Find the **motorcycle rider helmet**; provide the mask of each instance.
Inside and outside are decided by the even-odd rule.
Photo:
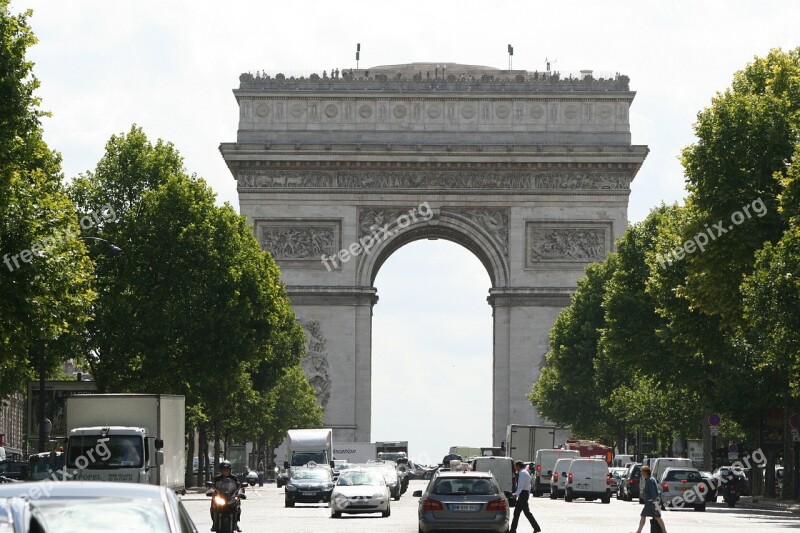
[[[227,460],[224,460],[219,463],[220,470],[228,469],[230,471],[232,468],[231,462]]]

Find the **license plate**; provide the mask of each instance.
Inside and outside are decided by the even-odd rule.
[[[457,504],[453,504],[451,507],[451,511],[456,512],[475,512],[480,509],[480,505]]]
[[[315,492],[302,492],[302,495],[305,496],[315,496],[318,494]]]
[[[588,489],[589,487],[589,485],[587,484],[577,484],[577,488],[580,489]]]
[[[368,501],[366,500],[357,500],[352,504],[355,506],[366,506],[368,503]]]

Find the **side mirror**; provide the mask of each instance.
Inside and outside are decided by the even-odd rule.
[[[154,445],[157,450],[159,450],[163,449],[164,445],[164,443],[163,439],[157,438],[156,438],[154,442]]]
[[[290,462],[286,461],[284,463],[284,467],[285,469],[289,469],[290,468],[289,463]]]
[[[421,497],[422,495],[422,490],[417,490],[412,493],[413,498],[414,497]]]
[[[240,494],[239,498],[243,500],[247,499],[247,498],[246,494]]]
[[[155,454],[155,460],[156,466],[160,466],[164,464],[164,452],[160,450],[157,450]]]

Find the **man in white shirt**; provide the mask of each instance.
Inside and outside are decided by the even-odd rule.
[[[519,520],[520,514],[524,513],[526,517],[534,529],[534,533],[542,531],[530,510],[528,502],[531,488],[531,476],[525,467],[525,464],[521,461],[515,461],[515,467],[518,474],[517,488],[514,494],[516,501],[512,524],[511,525],[510,533],[516,533]]]

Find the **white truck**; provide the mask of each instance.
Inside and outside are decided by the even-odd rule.
[[[64,480],[84,480],[141,483],[164,486],[178,492],[185,492],[185,400],[183,396],[154,394],[88,394],[71,396],[66,399],[65,418],[68,434],[65,452]]]
[[[332,430],[328,428],[321,429],[301,429],[289,430],[286,442],[286,459],[284,463],[284,468],[289,469],[296,466],[302,466],[310,462],[314,462],[321,465],[331,465],[333,458]]]
[[[530,462],[534,460],[537,451],[541,449],[551,449],[559,447],[572,437],[569,428],[540,425],[526,425],[512,424],[507,427],[505,446],[507,451],[506,455],[515,459]]]
[[[343,443],[333,443],[333,460],[346,460],[350,463],[365,463],[370,460],[374,460],[377,457],[376,444],[369,442],[347,442]]]

